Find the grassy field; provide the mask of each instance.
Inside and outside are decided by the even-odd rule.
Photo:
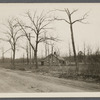
[[[52,76],[60,78],[64,78],[69,79],[78,80],[92,82],[100,82],[100,67],[99,65],[95,65],[87,64],[88,65],[80,64],[78,65],[79,71],[78,70],[78,74],[76,77],[75,71],[76,67],[74,65],[60,66],[39,66],[38,70],[37,68],[36,70],[35,67],[33,64],[29,65],[20,63],[17,63],[15,69],[13,69],[13,66],[9,63],[1,63],[0,66],[1,67],[9,69],[17,70],[26,71],[30,71],[34,73],[38,73],[43,75]]]

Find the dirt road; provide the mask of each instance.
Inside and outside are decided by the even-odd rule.
[[[76,81],[63,79],[52,77],[40,75],[29,72],[22,71],[18,71],[7,69],[0,68],[0,92],[3,93],[15,93],[13,92],[18,93],[25,93],[25,92],[27,93],[31,92],[29,93],[36,92],[81,92],[96,91],[100,91],[100,85],[89,83]]]

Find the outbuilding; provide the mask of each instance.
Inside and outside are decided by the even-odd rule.
[[[45,58],[41,60],[41,65],[44,66],[42,65],[52,66],[56,66],[61,65],[62,66],[66,65],[66,63],[64,59],[65,58],[60,57],[57,55],[56,55],[55,51],[54,54],[51,54],[46,57]]]

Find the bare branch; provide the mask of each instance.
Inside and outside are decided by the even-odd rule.
[[[36,11],[34,14],[34,17],[32,18],[30,13],[28,11],[27,14],[31,22],[32,22],[36,29],[37,29],[37,27],[35,23],[34,19],[36,15]]]
[[[7,32],[1,32],[5,34],[5,35],[9,35],[11,38],[12,36],[10,32],[6,31]]]
[[[65,19],[54,18],[54,20],[62,21],[60,20],[67,22],[69,24],[71,23],[69,22]]]
[[[71,15],[78,11],[78,9],[76,9],[74,10],[69,14]]]
[[[20,27],[21,27],[27,38],[30,44],[33,49],[34,51],[35,49],[33,45],[32,45],[30,40],[27,34],[27,33],[23,27],[20,23],[19,21],[18,23]]]
[[[0,39],[2,41],[7,41],[8,43],[9,40],[1,38]]]
[[[10,47],[9,49],[3,52],[3,54],[4,54],[10,50],[12,49]]]
[[[22,49],[26,50],[26,48],[22,46],[19,45],[18,47],[22,48]]]
[[[87,24],[87,22],[83,22],[83,19],[84,21],[87,17],[88,16],[87,13],[85,13],[82,18],[76,20],[71,23],[73,24],[77,22],[80,22],[86,24]]]
[[[18,33],[21,29],[19,29],[15,32],[13,37],[15,38]]]
[[[65,12],[65,10],[57,9],[53,9],[55,10],[51,10],[50,12],[54,11],[58,11]]]
[[[47,26],[52,22],[49,22],[47,23],[41,27],[40,27],[39,31],[45,28],[46,30],[46,26]]]
[[[25,27],[30,29],[36,33],[34,34],[37,34],[36,30],[30,26],[26,26],[22,25]]]
[[[18,39],[26,35],[21,35],[17,37],[15,41],[16,43]]]

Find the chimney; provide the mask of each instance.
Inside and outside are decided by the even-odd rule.
[[[56,52],[54,52],[54,55],[56,55]]]

